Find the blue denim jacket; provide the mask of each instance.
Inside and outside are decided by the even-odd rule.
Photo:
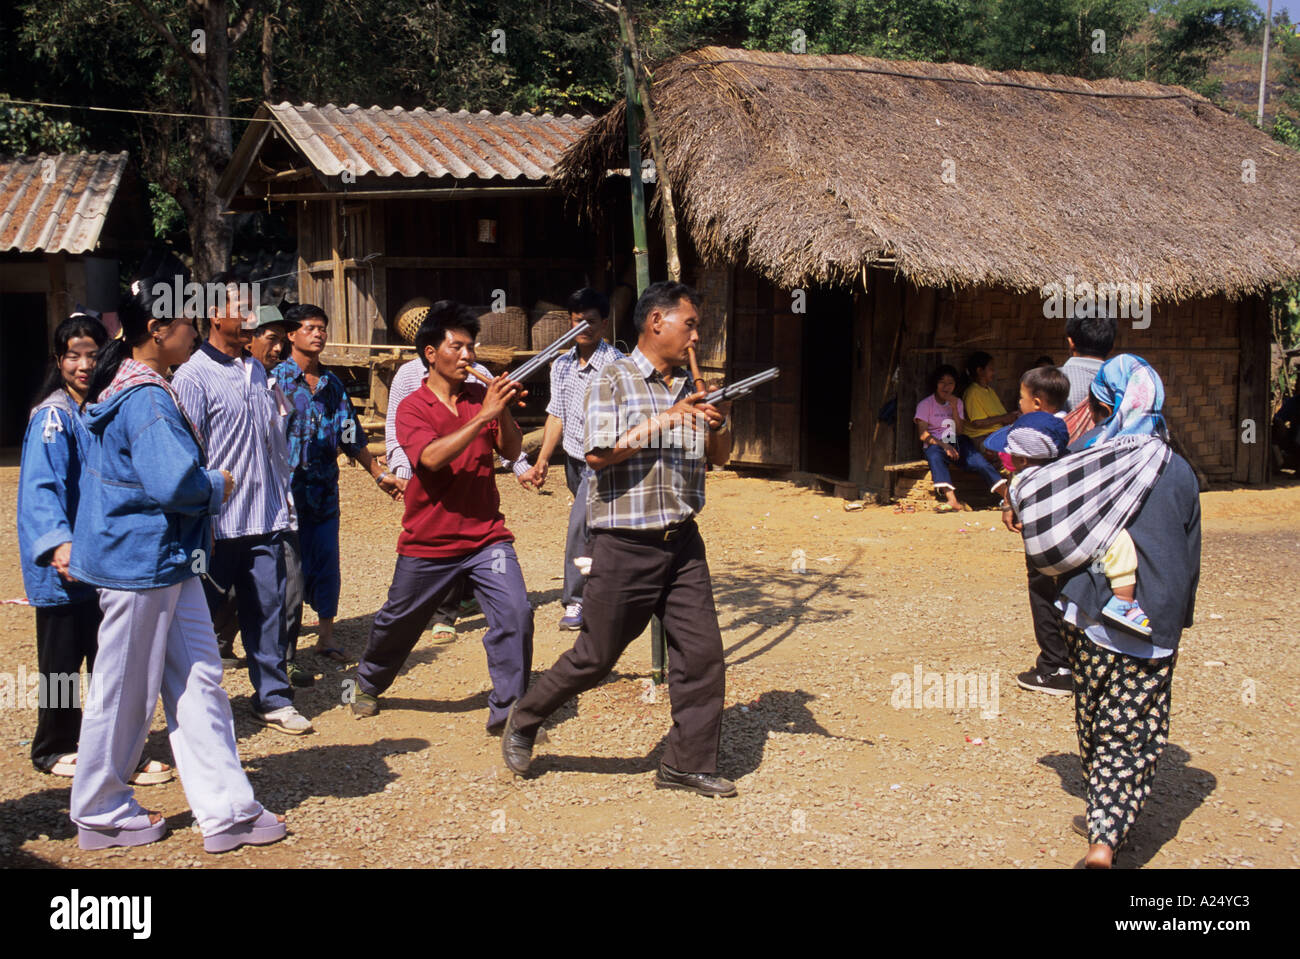
[[[84,583],[69,583],[52,568],[50,561],[54,550],[62,544],[71,541],[78,503],[79,482],[83,459],[91,438],[73,401],[65,391],[59,390],[48,397],[32,411],[23,443],[17,505],[17,524],[21,568],[28,601],[34,606],[45,607],[66,605],[91,599],[96,595],[95,589]]]
[[[85,464],[69,569],[77,579],[107,589],[140,590],[173,585],[206,570],[212,547],[212,517],[221,511],[225,484],[220,470],[207,470],[203,453],[171,395],[157,385],[137,385],[114,395],[107,401],[87,407],[84,419],[92,438]]]

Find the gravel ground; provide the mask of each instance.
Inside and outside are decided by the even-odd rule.
[[[299,739],[264,730],[250,720],[246,671],[226,672],[242,757],[260,800],[288,817],[292,836],[277,846],[206,857],[179,783],[139,790],[143,803],[166,814],[173,831],[166,841],[136,850],[82,853],[67,817],[68,782],[36,774],[27,758],[35,711],[0,708],[0,866],[283,866],[1072,866],[1085,849],[1068,824],[1084,808],[1070,698],[1024,692],[1014,682],[1034,655],[1019,539],[1001,528],[997,512],[899,515],[877,506],[846,513],[839,501],[787,484],[714,473],[701,523],[711,560],[728,668],[720,773],[738,781],[740,797],[721,801],[653,789],[653,776],[670,722],[667,689],[649,686],[649,637],[631,645],[610,679],[555,714],[528,781],[511,778],[485,731],[487,683],[480,616],[461,622],[455,643],[434,646],[427,633],[374,719],[356,721],[341,700],[351,672],[304,653],[319,680],[296,701],[318,732]],[[1119,866],[1300,866],[1300,796],[1293,778],[1300,744],[1296,634],[1300,572],[1300,486],[1263,490],[1222,490],[1203,495],[1205,541],[1196,627],[1185,633],[1174,685],[1172,734],[1150,799]],[[387,592],[400,513],[357,468],[343,470],[344,583],[337,637],[354,658],[363,649],[371,616]],[[504,473],[497,479],[537,616],[535,668],[547,668],[574,638],[557,630],[567,494],[555,473],[548,494],[525,493]],[[925,673],[975,672],[985,679],[984,707],[921,698],[922,708],[905,708],[899,697],[918,667]],[[36,669],[32,610],[0,606],[0,673]],[[0,467],[0,515],[14,516],[17,468]],[[160,706],[146,754],[170,760]],[[0,599],[23,595],[15,561],[0,572]],[[12,521],[0,526],[0,550],[17,557]]]

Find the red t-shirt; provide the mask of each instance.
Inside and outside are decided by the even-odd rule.
[[[494,473],[494,445],[499,427],[495,420],[485,426],[449,466],[432,472],[418,462],[428,444],[456,432],[480,412],[487,390],[477,383],[464,385],[457,398],[457,413],[453,413],[427,388],[427,379],[397,407],[396,435],[414,470],[404,494],[405,508],[397,549],[400,555],[425,558],[465,555],[493,542],[514,540],[504,524]]]

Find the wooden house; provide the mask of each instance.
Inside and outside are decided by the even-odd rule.
[[[109,314],[115,310],[120,292],[120,261],[141,256],[153,237],[144,190],[125,154],[70,153],[0,158],[0,447],[20,443],[35,391],[40,386],[55,327],[78,305]]]
[[[782,378],[737,406],[735,464],[817,474],[849,489],[880,488],[886,464],[919,456],[912,416],[933,368],[944,361],[960,368],[975,349],[994,355],[1003,402],[1013,410],[1019,375],[1044,354],[1066,360],[1065,321],[1050,301],[1051,284],[1134,285],[1151,308],[1136,317],[1121,316],[1115,351],[1139,353],[1164,377],[1170,427],[1195,466],[1211,481],[1263,482],[1268,466],[1269,289],[1300,275],[1300,155],[1183,88],[846,56],[789,55],[708,47],[656,67],[653,93],[666,170],[677,200],[685,279],[706,292],[704,364],[733,378],[779,363]],[[600,119],[562,159],[556,179],[596,220],[609,208],[609,171],[626,165],[625,118],[622,105]],[[880,424],[877,412],[896,396],[897,427]]]
[[[575,217],[564,213],[562,197],[550,182],[553,163],[595,121],[590,117],[477,113],[267,103],[259,108],[217,189],[229,210],[273,210],[281,213],[298,242],[298,301],[319,304],[332,318],[326,363],[365,365],[375,346],[401,343],[393,324],[401,307],[415,297],[452,298],[504,315],[497,339],[524,352],[532,346],[528,329],[577,287],[598,281],[603,269],[601,237],[580,228]]]

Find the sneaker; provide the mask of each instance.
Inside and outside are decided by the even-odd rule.
[[[1054,673],[1044,674],[1034,668],[1016,675],[1017,684],[1023,689],[1042,692],[1052,695],[1063,696],[1073,694],[1073,678],[1070,670],[1058,670]]]
[[[1112,595],[1102,610],[1103,617],[1121,627],[1136,633],[1144,637],[1149,637],[1152,632],[1148,618],[1140,606],[1136,601],[1130,603]]]
[[[560,620],[558,625],[561,630],[581,630],[583,624],[582,613],[582,605],[579,603],[574,603],[566,606],[564,615]]]
[[[265,726],[290,735],[303,735],[314,731],[312,724],[291,705],[268,712],[262,713],[255,710],[253,714],[256,721]]]
[[[314,686],[315,678],[311,672],[294,662],[290,662],[286,664],[287,670],[287,675],[291,685],[301,688],[305,688]]]
[[[380,710],[378,697],[357,690],[350,709],[356,718],[372,717],[378,714]]]

